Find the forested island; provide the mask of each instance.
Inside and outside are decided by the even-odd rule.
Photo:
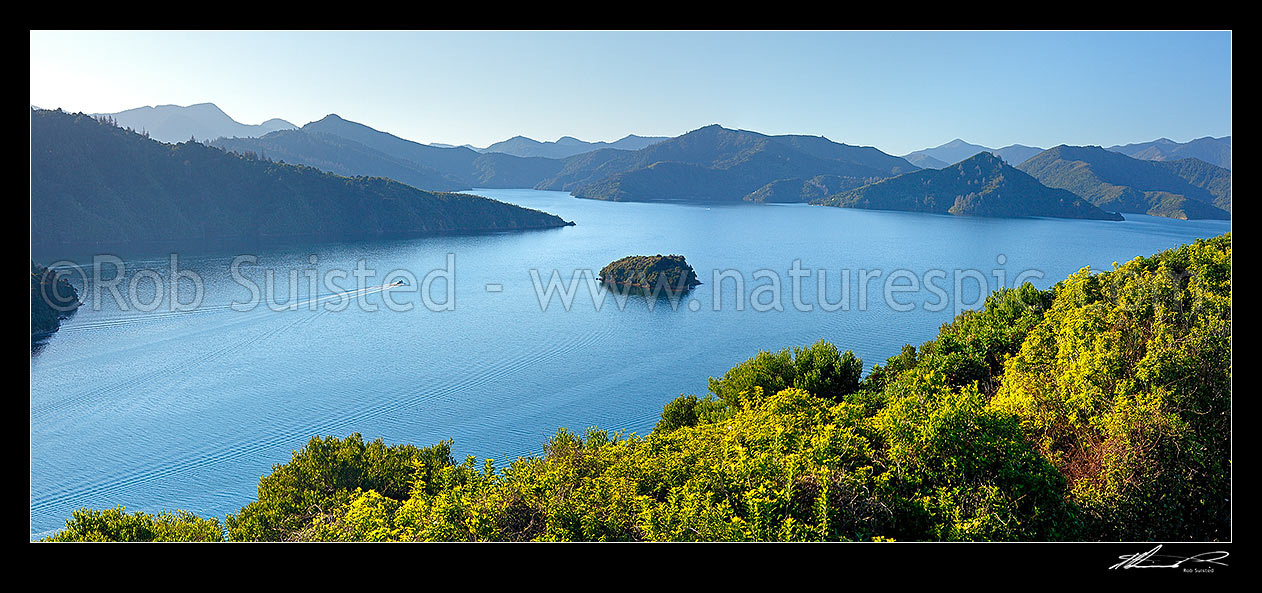
[[[171,146],[118,127],[108,120],[57,111],[31,110],[31,250],[36,253],[59,252],[72,247],[99,248],[139,244],[229,243],[298,238],[317,241],[556,228],[572,224],[554,215],[473,195],[427,192],[383,177],[343,177],[310,167],[275,162],[254,154],[239,155],[190,140]]]
[[[498,466],[490,460],[454,460],[450,440],[426,447],[365,441],[360,435],[317,437],[259,481],[258,498],[222,520],[184,513],[129,513],[123,508],[77,511],[49,541],[223,541],[273,541],[1143,541],[1223,541],[1231,538],[1231,338],[1231,233],[1096,271],[1085,268],[1044,291],[1029,284],[992,293],[981,310],[963,312],[920,347],[910,345],[863,376],[863,361],[827,342],[775,352],[761,352],[709,382],[709,394],[682,396],[666,405],[655,428],[646,435],[613,434],[594,428],[581,435],[562,429],[544,443],[539,454]]]
[[[633,290],[638,293],[657,295],[685,292],[701,284],[694,270],[682,255],[665,255],[658,254],[653,256],[628,256],[610,263],[601,270],[597,279],[615,290]]]

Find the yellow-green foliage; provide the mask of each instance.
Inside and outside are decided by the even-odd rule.
[[[446,468],[438,478],[444,486],[431,494],[418,484],[409,499],[400,505],[367,491],[345,506],[338,516],[321,520],[309,534],[315,539],[363,540],[383,537],[407,540],[669,540],[673,541],[871,539],[891,520],[874,493],[873,454],[858,408],[844,403],[834,404],[792,387],[770,396],[750,398],[760,404],[741,408],[723,422],[685,427],[644,437],[614,438],[593,429],[584,439],[562,429],[546,444],[544,456],[518,460],[502,472],[476,468],[471,461]]]
[[[121,541],[144,542],[223,542],[223,528],[217,518],[203,519],[185,511],[163,512],[153,515],[140,512],[130,514],[122,507],[100,511],[86,509],[74,512],[65,529],[41,541],[52,542],[98,542]]]
[[[1042,454],[1068,478],[1070,499],[1082,508],[1088,539],[1213,539],[1227,536],[1230,509],[1231,297],[1230,235],[1226,235],[1146,258],[1138,258],[1107,273],[1093,275],[1086,268],[1057,286],[1055,302],[1009,364],[992,407],[1018,416]]]
[[[257,501],[249,504],[236,515],[228,515],[226,522],[231,540],[280,541],[296,538],[313,520],[344,505],[365,489],[393,499],[402,499],[407,496],[415,480],[424,479],[452,463],[450,456],[450,440],[431,447],[420,448],[410,445],[387,446],[381,439],[366,444],[357,433],[345,439],[313,437],[302,451],[294,453],[289,463],[274,465],[273,473],[260,479]]]

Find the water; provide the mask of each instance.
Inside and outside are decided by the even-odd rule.
[[[987,278],[988,291],[1028,270],[1042,289],[1087,265],[1097,269],[1230,230],[1230,222],[1184,221],[1129,215],[1127,222],[971,218],[791,205],[696,206],[588,201],[557,192],[486,190],[475,193],[558,214],[578,226],[546,231],[341,244],[275,246],[250,253],[258,259],[240,272],[266,294],[264,269],[275,270],[276,301],[299,303],[298,310],[233,310],[252,293],[228,271],[236,252],[179,252],[177,266],[203,279],[203,300],[194,311],[170,311],[169,292],[155,311],[122,310],[107,290],[94,308],[91,287],[73,277],[88,302],[48,342],[33,349],[31,360],[31,536],[42,536],[62,527],[75,508],[125,506],[131,511],[185,510],[220,518],[253,500],[258,479],[313,436],[363,434],[365,438],[427,445],[452,437],[456,454],[507,460],[541,451],[543,441],[561,426],[580,432],[591,426],[643,434],[652,429],[664,404],[683,393],[705,394],[707,380],[758,352],[828,340],[873,364],[931,338],[957,307],[977,307],[978,277]],[[684,254],[704,283],[672,308],[669,302],[630,296],[621,310],[610,295],[598,311],[581,275],[627,254]],[[170,253],[126,255],[120,293],[125,304],[138,269],[135,294],[143,304],[154,300],[154,273],[169,291]],[[332,270],[352,271],[359,261],[375,273],[344,311],[329,311],[340,289],[356,290],[354,276],[336,279],[339,290],[328,290],[321,279]],[[544,308],[538,295],[555,270],[563,284],[579,279],[569,310],[555,293]],[[848,308],[825,312],[818,304],[822,272],[828,303],[841,300],[841,276],[850,276]],[[382,287],[392,269],[411,272],[407,286]],[[186,304],[195,296],[191,279],[183,279],[177,296]],[[896,286],[917,286],[885,297],[886,281],[894,275]],[[297,298],[289,300],[290,272],[296,274]],[[387,298],[412,310],[389,310]],[[793,264],[810,275],[793,280]],[[418,291],[429,274],[427,301]],[[715,283],[713,274],[726,271],[730,279]],[[874,277],[859,291],[861,272]],[[307,271],[319,281],[311,292]]]

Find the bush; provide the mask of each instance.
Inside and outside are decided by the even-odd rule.
[[[223,542],[223,527],[217,518],[204,519],[185,511],[163,512],[153,515],[140,512],[128,514],[123,507],[100,511],[85,509],[74,512],[65,529],[42,541],[53,542]]]

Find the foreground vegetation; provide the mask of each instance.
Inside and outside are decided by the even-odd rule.
[[[760,353],[711,381],[706,397],[682,396],[666,406],[655,429],[645,436],[627,436],[591,429],[581,436],[562,429],[545,443],[542,455],[514,460],[502,469],[489,460],[453,460],[449,441],[425,448],[349,438],[315,438],[259,483],[258,499],[224,521],[230,541],[567,540],[790,540],[873,541],[898,540],[1220,540],[1230,536],[1231,248],[1230,234],[1132,261],[1103,274],[1083,270],[1046,291],[1024,286],[991,294],[982,310],[965,312],[943,327],[935,339],[891,358],[861,379],[862,361],[824,341],[799,349]],[[152,516],[120,510],[77,512],[54,541],[205,539],[220,523],[181,514]]]

